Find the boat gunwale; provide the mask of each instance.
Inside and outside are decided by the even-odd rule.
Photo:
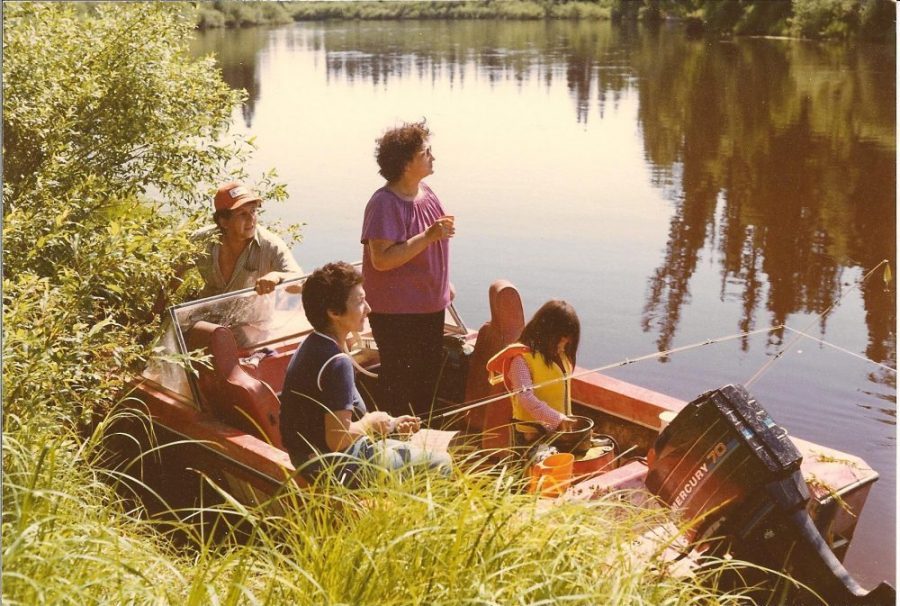
[[[276,485],[281,484],[292,476],[299,477],[286,452],[258,437],[233,427],[198,409],[181,401],[184,396],[173,397],[166,388],[151,380],[144,379],[134,386],[136,391],[142,390],[159,403],[155,406],[139,398],[147,408],[151,422],[173,434],[183,437],[187,443],[195,444],[243,469]],[[676,412],[687,405],[685,401],[598,373],[592,373],[572,380],[584,384],[581,394],[610,395],[620,398],[627,398],[655,412],[656,426],[644,423],[634,417],[616,413],[599,402],[577,399],[576,403],[587,408],[648,429],[659,431],[662,423],[658,416],[658,412],[671,411]],[[821,505],[825,505],[836,496],[841,497],[876,481],[880,475],[859,457],[790,435],[791,440],[803,451],[812,454],[815,448],[828,450],[841,455],[849,466],[861,471],[854,480],[820,496],[814,493],[810,497]],[[178,425],[186,423],[197,428],[202,437],[191,437],[183,426],[179,430]],[[638,399],[637,393],[648,395],[655,401]],[[810,458],[805,456],[803,468],[810,470]],[[265,460],[267,469],[259,469],[260,459]],[[158,414],[163,407],[169,409],[170,414]],[[172,408],[172,404],[178,405],[178,409]],[[612,387],[621,388],[617,392]]]

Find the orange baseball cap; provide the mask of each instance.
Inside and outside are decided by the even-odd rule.
[[[251,202],[262,202],[262,199],[253,191],[240,182],[234,181],[223,184],[219,187],[215,196],[214,205],[216,211],[225,210],[232,210]]]

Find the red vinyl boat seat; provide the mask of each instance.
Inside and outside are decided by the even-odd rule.
[[[656,507],[655,501],[650,493],[646,489],[645,482],[648,472],[648,467],[645,461],[633,460],[618,467],[574,484],[569,490],[569,497],[576,500],[586,500],[595,499],[614,492],[622,491],[622,497],[637,506],[650,507]]]
[[[218,419],[268,442],[275,447],[283,449],[279,425],[280,402],[276,394],[268,384],[250,375],[240,364],[240,353],[231,330],[223,326],[199,320],[187,333],[187,346],[190,351],[204,350],[210,354],[212,368],[202,364],[194,364],[199,376],[198,381],[201,398],[200,407]]]
[[[496,280],[489,288],[490,319],[480,328],[470,361],[465,394],[466,403],[505,393],[504,385],[491,386],[488,381],[487,361],[502,349],[518,339],[525,324],[523,305],[518,291],[514,285],[506,280]],[[511,427],[512,405],[508,397],[482,407],[476,408],[469,412],[468,420],[470,427],[480,428],[482,432],[482,448],[502,453],[512,445]]]

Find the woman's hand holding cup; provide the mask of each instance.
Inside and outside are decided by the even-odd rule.
[[[453,237],[455,234],[455,217],[451,215],[446,215],[437,219],[428,229],[426,233],[430,240],[436,241]]]

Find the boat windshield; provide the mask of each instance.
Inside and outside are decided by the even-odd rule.
[[[265,348],[276,349],[293,341],[299,342],[302,336],[312,331],[303,309],[301,294],[305,276],[283,282],[271,293],[259,296],[252,288],[180,304],[169,308],[162,335],[156,344],[155,355],[143,373],[144,377],[153,381],[193,402],[197,401],[194,382],[195,373],[186,370],[185,358],[188,353],[188,332],[199,320],[230,328],[238,347],[246,356]],[[445,333],[466,336],[468,331],[451,303],[445,314]],[[376,349],[367,323],[361,334],[362,342],[356,345],[365,349]]]
[[[187,332],[200,320],[230,328],[240,350],[251,352],[296,338],[313,330],[303,311],[301,292],[306,276],[281,283],[271,294],[259,295],[252,288],[180,304],[169,308],[162,335],[156,345],[156,355],[142,375],[191,400],[195,399],[183,361],[187,350]]]

